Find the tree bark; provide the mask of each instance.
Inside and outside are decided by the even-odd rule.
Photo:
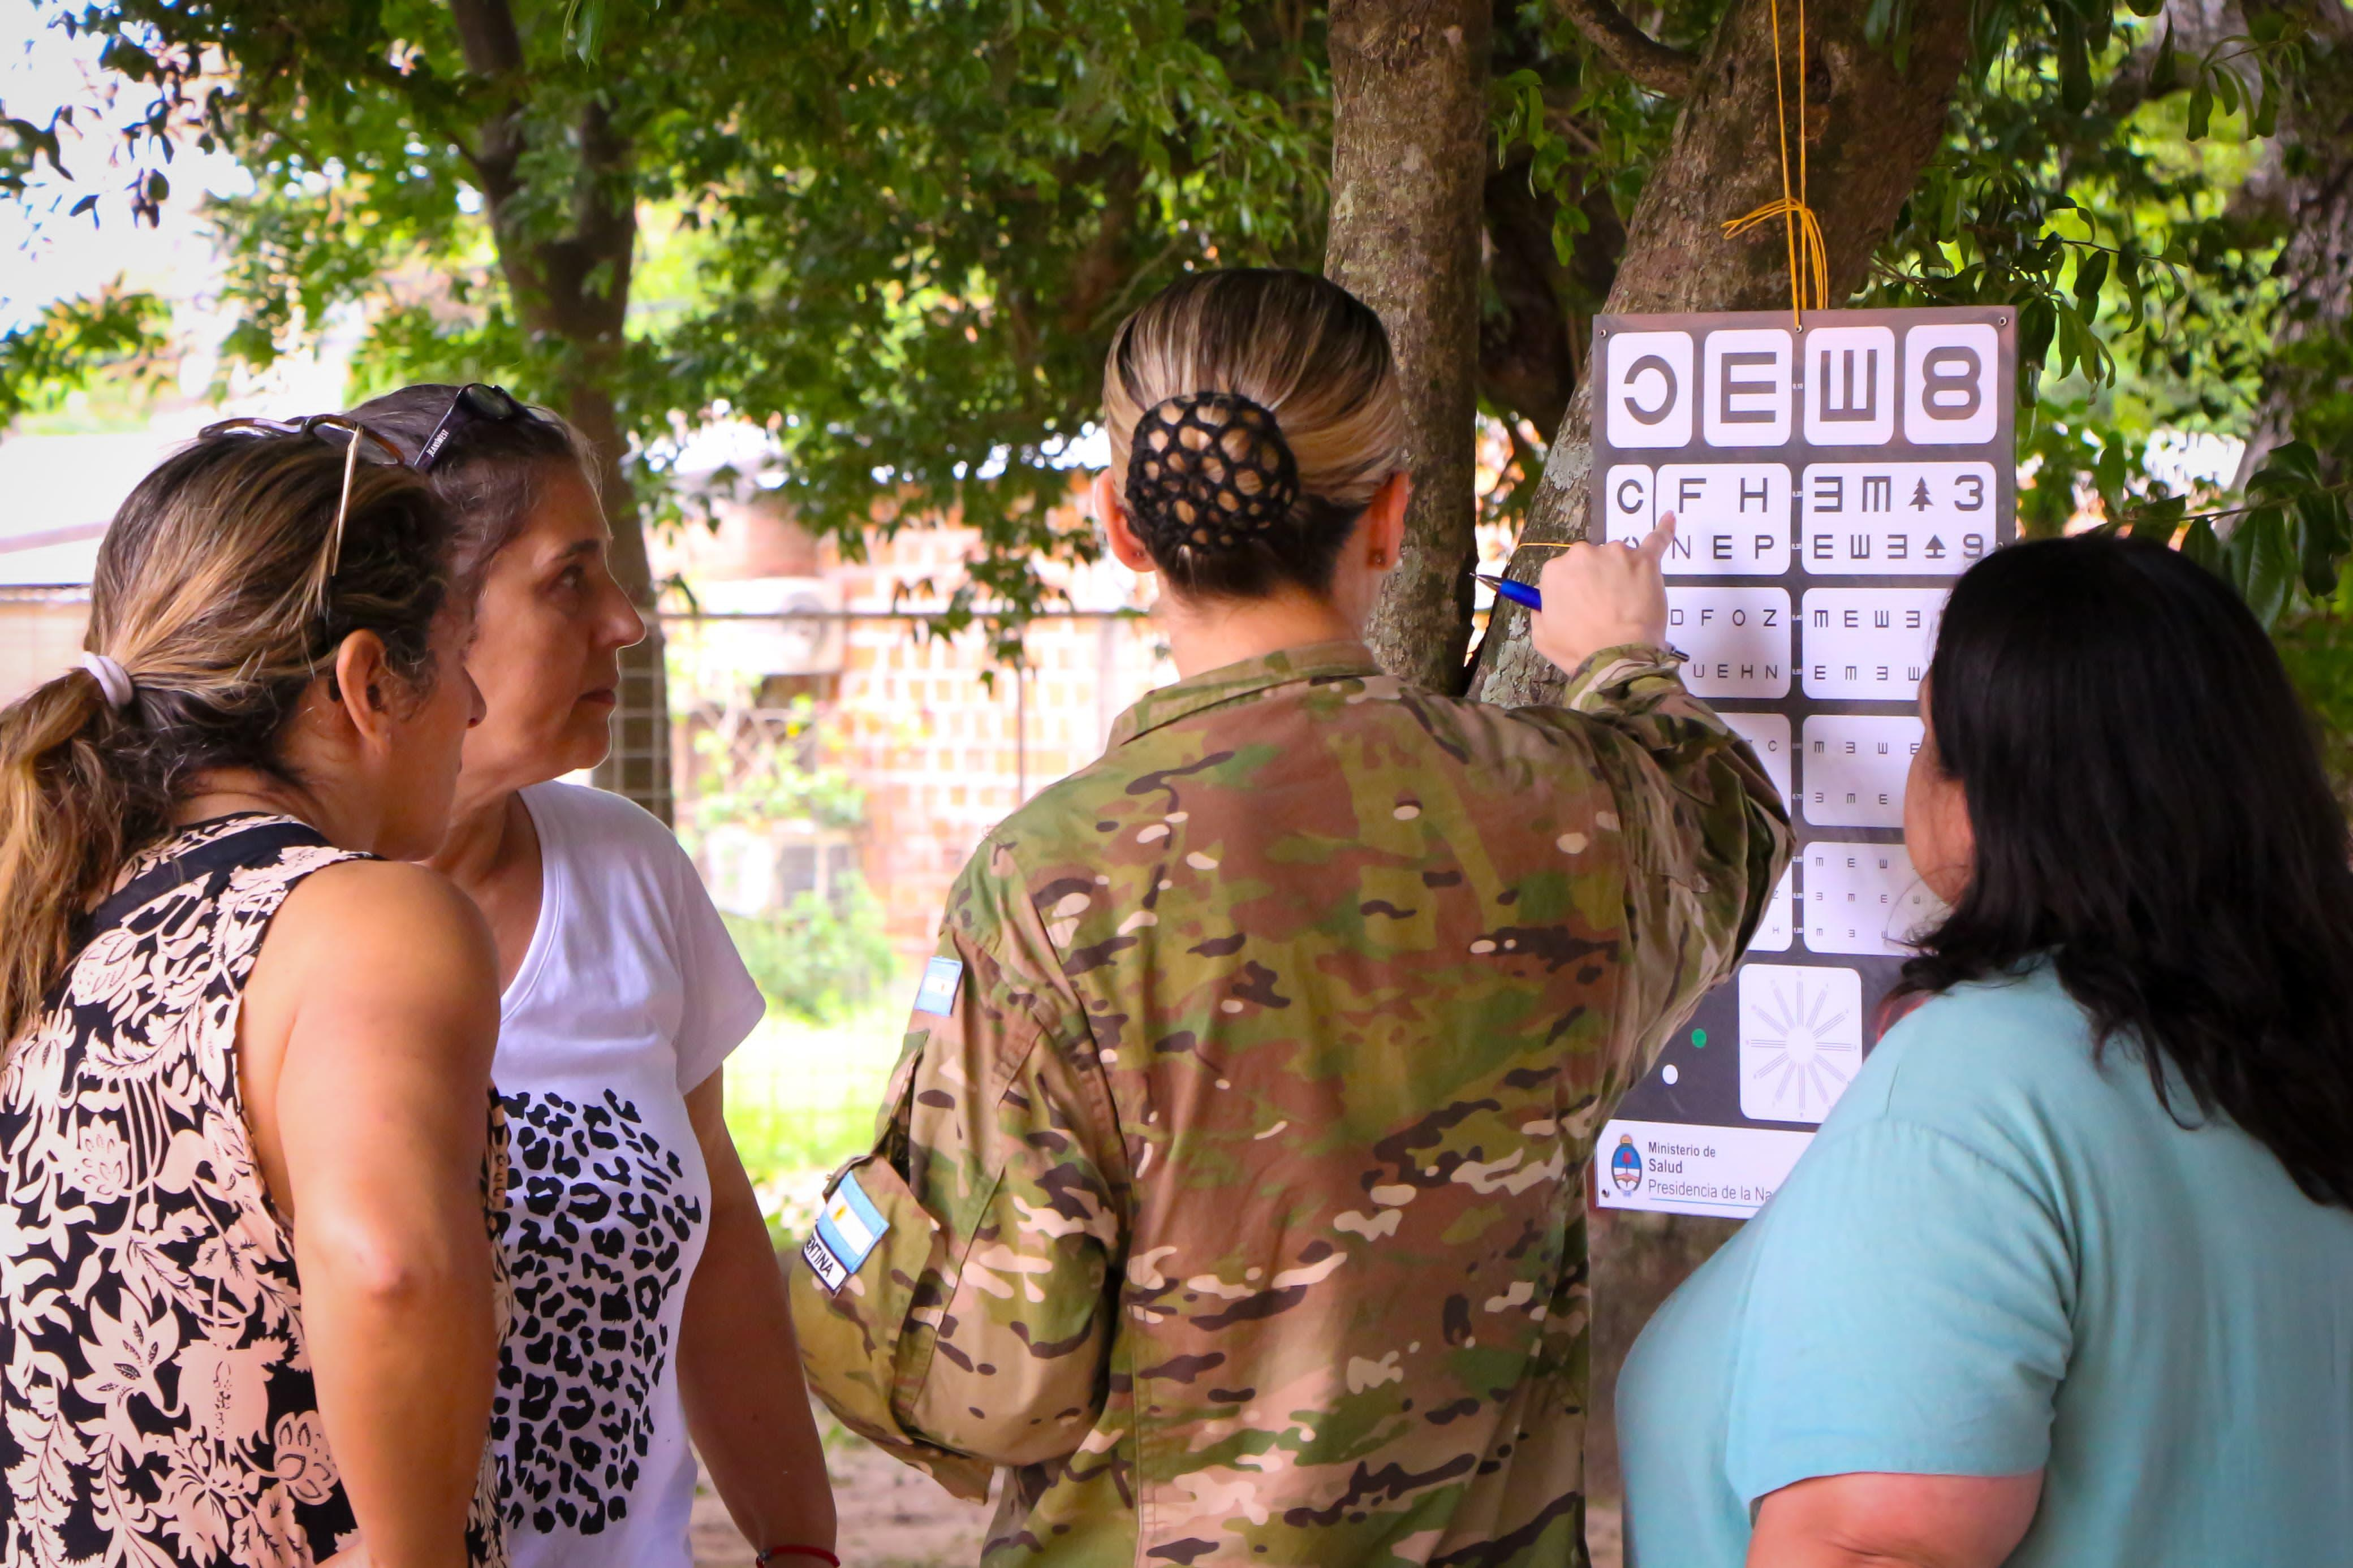
[[[1559,0],[1560,9],[1585,37],[1630,79],[1649,90],[1671,97],[1683,97],[1691,90],[1696,60],[1687,53],[1652,39],[1608,0]]]
[[[1486,88],[1492,12],[1484,0],[1334,0],[1329,22],[1335,124],[1326,274],[1373,307],[1388,328],[1406,396],[1409,463],[1414,485],[1402,557],[1376,605],[1366,639],[1383,667],[1400,679],[1450,693],[1462,689],[1472,602],[1469,569],[1475,562],[1475,459],[1481,218],[1486,168]]]
[[[549,399],[585,436],[597,453],[599,489],[613,536],[611,564],[617,579],[647,617],[648,637],[620,655],[621,680],[611,753],[593,774],[597,784],[628,796],[669,824],[674,812],[662,637],[641,521],[621,459],[627,447],[612,391],[620,367],[637,221],[632,184],[633,151],[601,103],[591,99],[574,124],[580,172],[566,226],[553,235],[532,226],[522,179],[525,55],[508,0],[450,0],[468,68],[507,91],[508,104],[479,128],[471,159],[481,184],[501,267],[518,317],[533,334],[562,346],[561,365]]]
[[[2286,237],[2275,271],[2283,290],[2274,320],[2274,352],[2266,362],[2256,420],[2237,478],[2242,486],[2274,447],[2299,436],[2315,441],[2326,483],[2353,479],[2353,418],[2322,410],[2353,408],[2353,14],[2337,0],[2242,0],[2250,22],[2268,12],[2295,16],[2308,30],[2306,70],[2281,114],[2271,167],[2261,175]]]
[[[1728,240],[1720,226],[1781,195],[1769,0],[1737,0],[1711,41],[1667,152],[1646,183],[1606,305],[1610,313],[1772,309],[1790,300],[1785,237],[1778,223]],[[1943,135],[1952,95],[1966,57],[1970,7],[1961,0],[1926,0],[1913,8],[1906,65],[1862,37],[1869,0],[1830,0],[1809,7],[1806,60],[1799,82],[1793,18],[1784,14],[1784,89],[1795,103],[1802,91],[1811,203],[1824,230],[1832,302],[1852,294]],[[1522,537],[1523,545],[1583,537],[1590,458],[1590,376],[1581,380],[1549,452]],[[1472,689],[1484,700],[1519,706],[1557,691],[1560,676],[1528,645],[1525,612],[1499,605],[1481,653]],[[1544,553],[1524,549],[1514,565],[1530,575]]]

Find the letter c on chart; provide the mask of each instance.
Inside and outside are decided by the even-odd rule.
[[[1679,388],[1672,367],[1658,353],[1646,353],[1633,362],[1625,372],[1624,384],[1627,389],[1622,400],[1628,414],[1644,425],[1654,426],[1662,422],[1674,406]],[[1654,406],[1646,407],[1637,400],[1636,382],[1643,375],[1654,372],[1660,375],[1664,383],[1663,394]]]

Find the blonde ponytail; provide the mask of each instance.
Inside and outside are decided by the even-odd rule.
[[[95,893],[126,856],[124,831],[153,811],[138,782],[110,759],[109,733],[126,721],[107,700],[94,673],[79,668],[43,686],[0,714],[0,1016],[11,1037],[38,1013],[43,994],[68,956],[71,911],[79,899]]]

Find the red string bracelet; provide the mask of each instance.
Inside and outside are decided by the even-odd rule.
[[[833,1568],[840,1568],[840,1559],[832,1552],[808,1545],[788,1544],[769,1547],[757,1552],[754,1560],[755,1568],[765,1568],[776,1560],[788,1556],[802,1556],[817,1560]]]

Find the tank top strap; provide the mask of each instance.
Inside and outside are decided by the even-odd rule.
[[[244,814],[187,827],[135,862],[132,875],[77,925],[72,944],[75,960],[93,941],[163,897],[187,885],[223,873],[276,864],[289,848],[334,848],[320,831],[294,818],[260,814]],[[343,858],[371,858],[355,851]]]

